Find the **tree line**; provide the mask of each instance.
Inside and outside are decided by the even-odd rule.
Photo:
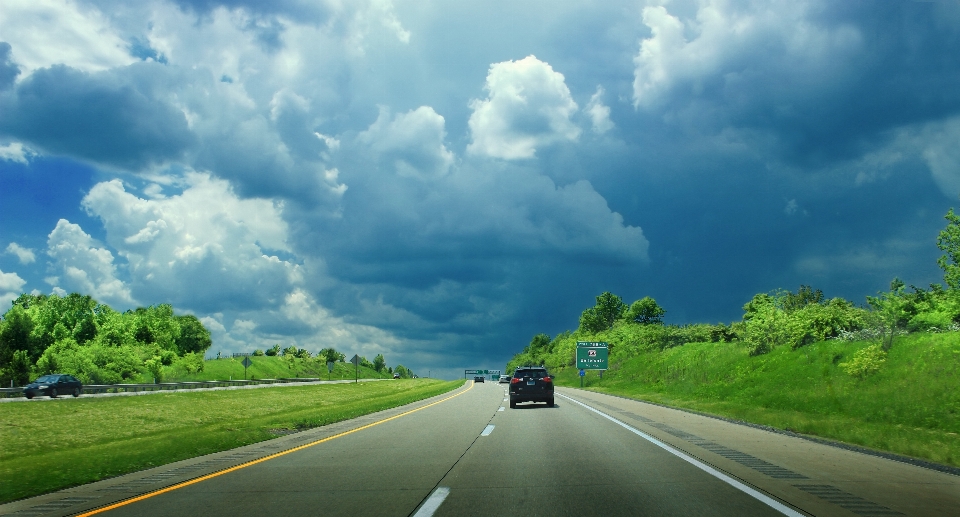
[[[796,292],[784,290],[756,294],[744,305],[741,320],[726,324],[664,325],[663,318],[667,311],[651,297],[644,297],[628,305],[616,294],[605,292],[596,297],[595,304],[582,311],[577,329],[572,332],[566,331],[552,338],[544,333],[535,335],[527,346],[507,363],[508,371],[523,365],[539,365],[560,369],[574,365],[576,341],[607,341],[610,347],[611,363],[644,352],[657,351],[694,342],[732,343],[742,347],[752,356],[763,355],[782,345],[795,350],[819,341],[834,339],[845,341],[872,341],[871,345],[855,353],[850,362],[839,365],[852,375],[861,376],[877,370],[898,336],[910,332],[943,332],[960,330],[960,218],[951,207],[946,215],[947,225],[938,235],[937,246],[944,253],[937,261],[944,274],[944,285],[932,284],[926,289],[907,284],[895,277],[888,291],[866,297],[866,305],[860,306],[839,297],[827,299],[821,290],[802,284]]]
[[[177,363],[190,372],[202,371],[204,353],[212,344],[210,333],[194,315],[175,315],[172,305],[162,304],[119,312],[89,296],[72,293],[65,296],[21,294],[0,320],[0,385],[24,385],[34,376],[50,373],[71,373],[85,383],[109,384],[135,380],[147,372],[157,379],[162,378],[163,367]]]
[[[321,362],[346,362],[346,355],[331,347],[322,349],[314,356],[309,350],[292,346],[282,348],[279,343],[265,350],[255,349],[252,355],[257,356],[271,356],[302,359],[309,359],[313,358]],[[382,354],[378,354],[372,362],[363,356],[358,356],[360,366],[372,369],[379,373],[399,374],[401,378],[411,378],[415,376],[414,372],[402,365],[391,367],[387,366],[386,360]]]

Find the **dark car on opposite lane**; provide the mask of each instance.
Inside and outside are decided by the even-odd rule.
[[[510,382],[509,390],[510,408],[516,408],[516,403],[527,402],[546,402],[549,408],[554,406],[554,386],[551,378],[544,367],[519,367],[515,372]]]
[[[474,377],[474,382],[477,383],[481,383],[485,382],[485,378],[482,376],[478,376]]]
[[[69,394],[75,397],[79,396],[82,390],[82,382],[71,375],[63,374],[49,374],[40,377],[31,383],[24,387],[23,392],[27,399],[31,399],[35,396],[40,395],[45,395],[54,398],[61,394]]]

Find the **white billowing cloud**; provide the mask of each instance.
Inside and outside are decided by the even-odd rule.
[[[102,71],[114,67],[127,65],[137,60],[129,54],[128,45],[111,25],[109,19],[94,7],[71,0],[4,0],[0,5],[0,38],[11,44],[14,61],[20,66],[24,76],[39,68],[60,64],[88,72]]]
[[[325,309],[307,292],[298,288],[287,294],[280,312],[285,319],[292,323],[305,326],[309,329],[301,341],[315,343],[314,348],[318,350],[332,345],[339,350],[357,350],[360,355],[372,357],[379,353],[389,356],[391,352],[399,350],[399,340],[390,333],[372,326],[347,323],[340,318],[334,317]]]
[[[35,262],[36,257],[34,251],[31,249],[23,247],[13,241],[6,247],[6,253],[16,255],[21,264],[29,264]]]
[[[15,273],[6,273],[0,270],[0,313],[5,312],[9,309],[13,300],[23,293],[21,291],[26,282]]]
[[[592,128],[595,133],[602,134],[612,129],[615,126],[609,117],[611,111],[609,107],[603,104],[602,98],[605,92],[602,86],[598,86],[596,92],[592,95],[588,104],[583,111],[590,117],[592,124]]]
[[[580,134],[580,128],[569,119],[579,109],[570,94],[563,75],[554,71],[550,65],[532,55],[520,60],[497,63],[490,66],[484,88],[489,96],[483,100],[475,99],[469,104],[473,111],[469,120],[472,141],[467,148],[468,152],[499,158],[512,159],[533,158],[537,148],[556,143],[576,140]]]
[[[23,164],[28,164],[30,159],[36,154],[33,151],[19,142],[13,142],[6,145],[0,145],[0,160],[3,160],[15,162]]]
[[[128,286],[118,278],[113,253],[94,239],[79,226],[61,218],[55,228],[48,236],[48,254],[62,273],[62,277],[57,280],[62,284],[55,286],[68,291],[87,294],[99,300],[124,307],[129,307],[135,304]]]
[[[695,17],[682,19],[670,13],[665,5],[647,6],[642,11],[643,22],[653,33],[641,42],[639,51],[634,60],[633,98],[635,107],[650,108],[663,102],[672,90],[683,88],[683,95],[699,95],[711,79],[733,85],[744,79],[756,79],[757,67],[765,68],[764,76],[776,75],[794,78],[789,88],[803,88],[803,84],[822,80],[826,74],[819,73],[861,46],[862,37],[858,30],[846,24],[831,28],[817,25],[808,19],[808,10],[816,10],[810,3],[780,0],[772,2],[730,2],[726,0],[699,0]]]
[[[392,162],[400,176],[422,177],[441,176],[447,173],[455,158],[453,153],[444,146],[445,135],[444,118],[426,105],[405,113],[392,116],[388,110],[382,107],[378,118],[368,129],[358,135],[358,139]]]
[[[186,308],[209,312],[216,311],[218,303],[249,307],[278,303],[276,292],[285,292],[290,284],[300,281],[301,272],[296,264],[279,258],[275,254],[289,254],[286,224],[282,217],[282,203],[264,199],[239,199],[227,182],[204,174],[190,172],[183,177],[184,187],[180,194],[144,200],[127,191],[118,179],[97,184],[83,200],[84,208],[103,221],[107,240],[127,262],[132,284],[141,299],[168,300]]]
[[[956,199],[960,193],[960,117],[955,117],[944,121],[927,124],[917,134],[914,141],[922,149],[921,155],[942,193],[952,199]]]

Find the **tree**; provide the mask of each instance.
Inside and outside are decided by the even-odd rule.
[[[955,214],[952,207],[944,217],[948,222],[947,226],[938,234],[937,244],[938,248],[945,253],[938,260],[938,264],[944,272],[944,281],[950,289],[960,289],[960,216]]]
[[[632,321],[644,325],[655,324],[662,325],[662,318],[666,311],[658,305],[654,299],[650,297],[645,297],[634,302],[631,305],[625,316],[628,321]]]
[[[279,355],[281,351],[281,347],[279,344],[275,344],[274,346],[266,350],[265,353],[266,356],[275,356]]]
[[[868,303],[873,310],[870,314],[872,322],[880,333],[882,351],[889,351],[892,347],[895,335],[905,326],[909,319],[909,315],[906,309],[909,302],[903,295],[904,283],[896,277],[891,283],[891,290],[887,293],[881,293],[876,297],[867,297]]]
[[[284,357],[292,358],[296,356],[298,351],[297,347],[291,345],[291,346],[287,347],[283,349],[282,353]]]
[[[812,304],[822,304],[824,301],[824,295],[820,289],[814,290],[811,286],[801,285],[796,294],[789,292],[784,293],[783,307],[786,312],[792,312],[801,309],[806,306]]]
[[[375,358],[373,362],[373,368],[376,372],[380,372],[386,368],[386,363],[383,354],[378,354]]]
[[[196,353],[203,354],[212,344],[210,333],[196,316],[192,315],[176,316],[175,318],[179,324],[180,333],[175,339],[175,343],[180,355],[184,355],[188,353]]]
[[[609,292],[605,292],[596,297],[596,305],[583,311],[580,320],[580,328],[585,331],[595,333],[610,329],[616,320],[621,318],[627,310],[627,306],[623,303],[622,298]]]

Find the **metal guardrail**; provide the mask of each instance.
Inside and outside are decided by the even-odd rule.
[[[174,390],[181,389],[199,389],[221,387],[240,386],[266,384],[280,384],[296,382],[316,382],[324,380],[320,378],[283,378],[279,379],[229,380],[195,381],[162,383],[124,384],[100,385],[83,385],[82,394],[91,394],[148,391]],[[23,387],[15,387],[13,388],[0,388],[0,398],[23,397]]]

